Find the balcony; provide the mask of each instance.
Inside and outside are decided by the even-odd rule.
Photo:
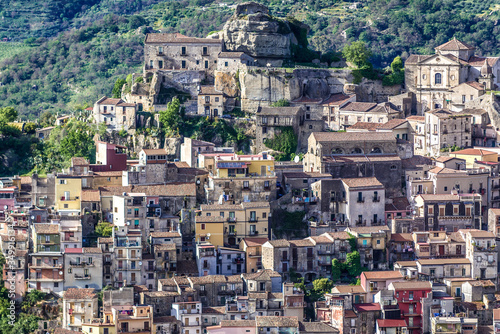
[[[374,196],[373,198],[373,202],[380,202],[380,196]]]
[[[365,197],[358,197],[357,199],[357,203],[364,203],[365,201]]]
[[[257,253],[247,253],[248,257],[251,258],[259,258],[263,255],[259,252],[255,252]]]
[[[78,280],[89,280],[91,279],[91,275],[89,274],[86,275],[82,274],[74,274],[74,278]]]
[[[228,233],[229,236],[236,236],[237,234],[237,232],[233,230],[230,230]]]
[[[250,230],[252,231],[249,232],[250,236],[254,236],[259,234],[259,232],[257,231]]]
[[[244,260],[243,258],[233,258],[232,261],[233,263],[237,264],[241,264],[245,261]]]
[[[252,222],[258,222],[258,218],[256,217],[250,217],[249,221]]]
[[[237,218],[235,217],[228,217],[227,220],[227,222],[234,223],[238,222],[237,221]]]
[[[70,265],[76,267],[92,266],[96,266],[95,265],[94,263],[89,263],[85,261],[70,261]]]

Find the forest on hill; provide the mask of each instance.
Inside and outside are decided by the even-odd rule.
[[[36,120],[43,111],[66,112],[85,104],[91,104],[102,95],[110,95],[115,81],[133,72],[141,72],[144,33],[151,31],[176,32],[201,37],[220,29],[233,12],[234,1],[228,2],[208,0],[49,0],[9,0],[0,2],[0,40],[12,38],[12,42],[0,42],[0,107],[15,106],[21,116]],[[384,68],[399,54],[404,59],[411,53],[433,53],[433,48],[455,37],[478,48],[477,53],[483,55],[500,55],[500,5],[494,0],[365,0],[354,3],[335,0],[272,0],[262,2],[269,5],[272,15],[294,17],[305,22],[311,28],[308,35],[310,48],[322,52],[339,52],[345,45],[358,40],[363,41],[372,52],[371,61],[375,67]]]

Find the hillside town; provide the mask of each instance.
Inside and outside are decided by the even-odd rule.
[[[35,290],[44,293],[37,334],[242,334],[351,334],[500,333],[500,251],[500,96],[500,57],[477,56],[475,48],[456,39],[437,46],[433,55],[412,54],[404,62],[405,86],[386,86],[365,78],[356,84],[351,70],[317,62],[316,67],[286,68],[293,47],[301,47],[293,31],[306,28],[273,18],[265,6],[251,2],[238,5],[223,30],[200,39],[176,33],[149,32],[145,37],[143,73],[133,73],[131,90],[123,89],[120,98],[103,96],[88,110],[92,123],[104,125],[110,141],[96,140],[95,164],[80,156],[72,157],[70,167],[58,172],[0,178],[0,245],[6,261],[3,272],[4,285],[18,303]],[[173,92],[184,94],[179,103],[187,118],[223,118],[236,128],[245,125],[255,135],[248,150],[181,136],[143,147],[132,155],[116,134],[134,135],[148,117],[149,126],[160,127],[159,111],[167,109]],[[278,159],[279,153],[268,146],[271,140],[290,133],[297,144],[292,159]],[[44,141],[55,127],[37,129],[37,137]],[[60,126],[76,115],[59,116],[55,123]],[[235,110],[243,111],[245,116],[233,116]]]

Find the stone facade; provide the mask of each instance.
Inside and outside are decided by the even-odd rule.
[[[177,33],[173,34],[165,33],[155,33],[151,34],[147,34],[144,45],[145,68],[147,71],[166,70],[183,70],[212,71],[217,68],[217,61],[218,55],[222,50],[222,41],[217,39],[188,37]]]
[[[94,121],[99,124],[101,123],[106,124],[108,132],[115,131],[135,129],[136,125],[136,114],[137,108],[134,103],[128,103],[120,99],[103,97],[94,104],[93,113]]]
[[[405,82],[408,90],[416,94],[418,101],[422,104],[422,108],[434,109],[445,108],[450,108],[453,102],[461,103],[461,95],[458,101],[453,101],[451,89],[465,82],[472,82],[485,80],[490,80],[487,74],[491,74],[496,77],[492,83],[499,84],[500,70],[500,63],[497,58],[475,56],[474,53],[475,48],[454,39],[446,43],[435,48],[436,52],[434,55],[412,55],[405,61]],[[483,66],[487,67],[482,71]]]

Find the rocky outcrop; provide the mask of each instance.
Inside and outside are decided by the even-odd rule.
[[[241,71],[239,74],[239,78],[241,93],[241,106],[243,110],[255,112],[259,106],[267,106],[271,103],[283,99],[291,101],[302,97],[306,97],[312,99],[326,99],[332,94],[342,92],[345,84],[351,83],[353,78],[350,70],[306,69],[295,69],[291,73],[284,70],[273,70],[255,69],[257,70]]]
[[[225,23],[222,33],[226,51],[240,51],[257,58],[272,58],[285,59],[291,57],[291,44],[297,42],[288,22],[285,20],[280,20],[270,17],[268,7],[252,2],[249,2],[238,5],[233,16]]]
[[[238,84],[239,84],[236,77],[230,73],[226,72],[215,71],[214,75],[215,79],[215,88],[217,91],[221,91],[228,97],[232,98],[238,96],[239,91]],[[239,71],[238,74],[239,76]]]

